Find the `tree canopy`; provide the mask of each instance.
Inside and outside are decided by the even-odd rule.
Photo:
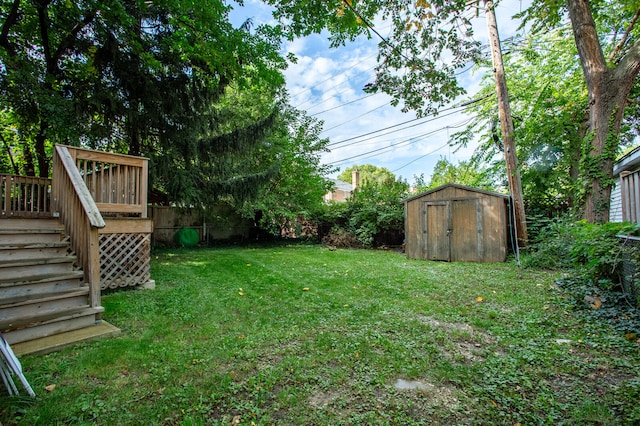
[[[415,180],[415,191],[422,192],[450,183],[454,183],[462,185],[492,191],[496,190],[497,184],[493,175],[492,170],[483,166],[481,161],[476,157],[466,161],[460,161],[456,164],[452,163],[444,157],[439,159],[435,166],[430,180],[427,182],[424,175],[414,176]]]
[[[361,165],[356,165],[347,167],[338,175],[338,179],[347,182],[352,182],[352,175],[353,171],[357,170],[359,175],[359,184],[362,186],[368,183],[373,183],[381,185],[391,185],[396,181],[396,176],[391,171],[384,167],[381,167],[369,164],[363,164]]]
[[[311,161],[303,172],[312,174],[309,180],[324,190],[325,183],[316,179],[317,153],[324,149],[315,130],[301,138],[302,127],[316,127],[300,113],[288,112],[282,72],[287,63],[280,53],[281,34],[275,26],[254,27],[248,21],[237,29],[229,21],[231,6],[222,0],[142,2],[134,0],[39,1],[0,0],[0,122],[4,156],[0,164],[5,170],[22,174],[48,176],[52,144],[62,143],[150,157],[151,186],[177,205],[199,205],[232,200],[238,204],[255,197],[287,168],[286,161]],[[308,157],[288,155],[309,149]]]

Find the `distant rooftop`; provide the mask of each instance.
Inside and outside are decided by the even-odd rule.
[[[352,191],[352,184],[341,180],[335,179],[328,179],[333,182],[336,190],[351,191]]]

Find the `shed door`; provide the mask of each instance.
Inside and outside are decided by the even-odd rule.
[[[424,249],[424,258],[431,260],[451,261],[451,255],[451,205],[450,201],[425,202],[423,213],[424,217],[423,233]]]
[[[481,204],[479,199],[452,200],[452,213],[451,254],[451,261],[463,261],[478,262],[483,260],[482,211]]]
[[[482,233],[482,217],[481,204],[478,199],[463,199],[459,200],[450,200],[425,202],[423,211],[424,217],[423,233],[424,249],[424,257],[430,260],[453,261],[482,261],[483,252]]]

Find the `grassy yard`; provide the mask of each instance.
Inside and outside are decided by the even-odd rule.
[[[152,274],[158,285],[155,291],[124,291],[104,297],[105,319],[123,330],[120,337],[79,345],[55,354],[21,358],[26,375],[39,397],[32,403],[20,399],[3,402],[0,422],[7,424],[238,424],[242,425],[465,424],[628,424],[640,421],[640,345],[607,327],[584,321],[577,311],[570,310],[562,292],[553,285],[558,273],[518,269],[512,264],[453,264],[411,260],[396,252],[348,250],[331,251],[319,246],[285,246],[162,251],[153,255]]]

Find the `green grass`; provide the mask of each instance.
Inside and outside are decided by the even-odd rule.
[[[608,327],[585,326],[582,316],[568,309],[561,292],[553,285],[557,273],[518,269],[512,264],[454,264],[406,259],[402,254],[382,251],[346,250],[331,251],[317,246],[275,246],[269,247],[162,251],[154,254],[151,271],[157,287],[152,291],[124,291],[103,297],[105,320],[123,329],[120,337],[75,346],[54,354],[21,358],[26,375],[38,395],[36,402],[5,398],[0,417],[2,424],[257,424],[325,425],[382,424],[627,424],[640,421],[640,363],[637,344],[613,333]],[[400,379],[422,382],[422,389],[404,391],[393,386]]]

